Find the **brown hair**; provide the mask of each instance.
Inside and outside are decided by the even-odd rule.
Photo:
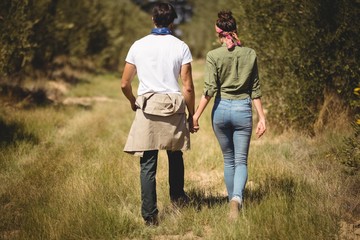
[[[158,27],[168,27],[174,20],[177,16],[175,9],[171,4],[167,3],[164,3],[160,2],[162,3],[157,3],[154,7],[152,13],[153,11],[153,18],[154,24]]]
[[[223,30],[223,31],[230,32],[236,32],[237,28],[236,24],[236,20],[233,18],[232,13],[231,11],[226,10],[224,11],[220,11],[218,14],[218,18],[216,21],[216,26]]]

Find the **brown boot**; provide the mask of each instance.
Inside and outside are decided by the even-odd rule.
[[[239,202],[235,200],[231,200],[229,204],[230,208],[229,217],[229,219],[233,221],[237,219],[239,214]]]

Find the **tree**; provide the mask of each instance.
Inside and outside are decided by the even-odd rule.
[[[196,57],[204,57],[207,51],[217,46],[210,43],[215,42],[214,24],[219,10],[227,9],[232,11],[237,20],[239,37],[244,45],[255,49],[257,53],[264,95],[265,104],[269,111],[268,119],[282,129],[293,128],[314,134],[316,129],[316,123],[320,121],[325,122],[331,118],[330,108],[326,105],[328,98],[335,96],[347,107],[351,108],[353,113],[359,110],[353,103],[357,96],[353,94],[353,89],[359,85],[360,71],[356,60],[359,56],[360,27],[357,18],[360,14],[358,1],[332,0],[311,1],[307,0],[293,1],[278,0],[280,1],[263,0],[243,1],[229,0],[223,3],[209,2],[203,0],[191,1],[194,6],[194,12],[193,22],[183,30],[188,33],[184,38],[189,44],[191,49]]]
[[[54,60],[57,56],[66,56],[70,58],[81,59],[87,58],[98,64],[97,67],[105,67],[111,70],[117,70],[120,60],[124,59],[127,51],[133,41],[151,28],[151,23],[149,15],[143,12],[129,0],[118,1],[104,0],[105,1],[95,0],[90,1],[84,0],[73,1],[67,0],[60,1],[56,0],[2,0],[0,4],[0,25],[1,29],[0,44],[1,53],[0,60],[0,78],[14,79],[14,75],[21,76],[31,75],[35,71],[45,73],[50,70]],[[132,19],[129,15],[136,16],[136,20]]]

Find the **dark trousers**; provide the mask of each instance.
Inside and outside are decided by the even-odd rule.
[[[158,154],[158,150],[154,150],[150,151],[145,151],[143,155],[140,159],[140,169],[141,191],[141,196],[142,204],[141,211],[142,217],[146,220],[157,215],[158,211],[157,206],[156,183],[156,177]],[[169,184],[170,200],[175,201],[185,195],[184,189],[184,170],[183,153],[180,151],[167,151],[169,166]]]

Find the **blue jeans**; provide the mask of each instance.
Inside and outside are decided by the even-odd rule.
[[[214,131],[221,148],[224,160],[224,175],[229,201],[235,196],[237,196],[243,199],[243,193],[246,183],[248,174],[247,171],[247,163],[249,147],[252,130],[252,106],[251,99],[249,98],[241,100],[232,100],[216,98],[212,112],[212,122]]]

